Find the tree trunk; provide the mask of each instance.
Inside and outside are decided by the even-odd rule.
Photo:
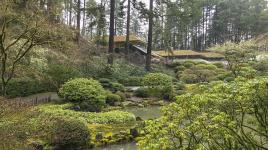
[[[69,5],[69,24],[70,28],[72,25],[72,12],[73,2],[74,1],[70,0]]]
[[[126,34],[125,53],[126,59],[128,59],[129,47],[129,37],[130,23],[130,0],[128,0],[127,13],[127,25]]]
[[[81,20],[81,0],[77,0],[77,26],[76,31],[77,29],[77,35],[76,36],[78,37],[76,37],[78,44],[80,40],[80,28],[81,24],[80,26]]]
[[[83,17],[82,30],[82,35],[85,35],[86,31],[85,27],[86,15],[86,0],[84,0],[83,3]]]
[[[151,69],[151,59],[152,43],[152,38],[153,22],[153,0],[150,0],[149,16],[149,24],[148,39],[147,53],[146,58],[146,67],[145,67],[147,71],[150,71]]]
[[[115,4],[115,0],[110,0],[110,24],[109,33],[110,31],[109,38],[109,45],[108,54],[109,52],[108,57],[108,64],[112,65],[113,63],[113,59],[114,43],[114,16]]]

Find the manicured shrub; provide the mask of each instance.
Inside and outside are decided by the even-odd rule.
[[[192,84],[193,83],[208,82],[213,81],[219,79],[224,79],[224,74],[226,74],[226,70],[219,68],[217,68],[217,66],[210,64],[197,64],[199,65],[195,65],[189,68],[184,70],[184,71],[177,75],[180,79],[181,80],[186,83]]]
[[[100,84],[104,87],[102,88],[108,89],[112,87],[112,85],[110,79],[104,78],[100,78],[99,80]]]
[[[181,72],[185,70],[187,68],[183,66],[178,66],[175,68],[175,72]]]
[[[212,70],[216,70],[217,68],[217,66],[210,64],[197,64],[199,65],[195,65],[196,67],[204,69]]]
[[[99,81],[104,88],[111,91],[111,92],[115,92],[114,93],[118,91],[125,91],[125,87],[121,84],[116,82],[113,82],[109,79],[105,78],[101,78],[100,80],[99,78]]]
[[[152,96],[159,97],[163,98],[163,94],[166,98],[167,93],[169,96],[169,94],[171,95],[173,88],[172,77],[171,77],[168,75],[160,73],[150,73],[146,75],[143,80],[143,85],[146,87],[148,87],[149,93]],[[169,97],[171,97],[170,95]]]
[[[191,70],[188,69],[186,70],[180,75],[180,79],[184,82],[189,84],[196,83],[198,82],[198,78],[196,74],[189,73]]]
[[[213,63],[213,65],[217,66],[217,68],[224,68],[226,66],[221,62],[217,62]]]
[[[148,88],[141,88],[137,89],[135,92],[134,90],[134,95],[137,97],[145,98],[149,97],[149,92]]]
[[[68,81],[59,89],[59,96],[63,98],[68,101],[78,103],[81,107],[83,109],[87,111],[100,111],[105,104],[106,93],[105,91],[99,82],[93,79],[79,78]]]
[[[89,147],[90,137],[90,132],[86,124],[82,122],[77,119],[73,119],[60,117],[53,117],[50,121],[50,130],[49,128],[50,135],[47,137],[48,143],[54,147],[54,149],[63,150],[61,149],[70,150],[74,150],[72,149],[81,150],[87,148],[88,145]]]
[[[113,92],[115,92],[119,91],[124,92],[125,91],[125,87],[121,84],[116,82],[112,82],[111,85],[111,89],[109,89]]]
[[[150,88],[161,87],[170,86],[172,83],[172,77],[171,77],[168,75],[160,73],[150,73],[146,75],[143,79],[143,84],[144,86],[148,86]]]
[[[185,68],[189,68],[195,65],[195,63],[191,61],[185,61],[183,64],[183,65]]]
[[[120,102],[121,101],[121,97],[118,95],[110,93],[111,94],[107,94],[106,101],[107,104],[111,106],[114,106],[116,102]]]

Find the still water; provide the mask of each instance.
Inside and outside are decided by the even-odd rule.
[[[123,111],[131,112],[132,113],[137,117],[139,117],[143,119],[144,120],[158,118],[162,115],[161,112],[160,107],[158,106],[151,106],[149,107],[145,107],[141,108],[137,107],[133,107],[125,108]],[[99,147],[93,149],[95,150],[137,150],[137,146],[135,142],[128,142],[130,143],[126,143],[110,145],[103,147]]]

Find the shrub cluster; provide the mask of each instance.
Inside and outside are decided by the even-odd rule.
[[[88,148],[90,140],[90,132],[87,126],[84,122],[79,121],[78,119],[74,119],[59,117],[53,117],[52,119],[51,117],[49,124],[50,128],[48,132],[49,136],[46,137],[49,144],[49,145],[53,146],[54,149],[60,150],[64,149],[69,150],[75,149],[80,150],[87,148]]]
[[[111,93],[109,93],[108,95],[107,93],[106,102],[107,104],[111,106],[112,106],[116,105],[114,104],[121,101],[121,97],[119,95]]]
[[[47,82],[43,80],[39,80],[30,78],[13,78],[9,83],[7,86],[7,94],[9,98],[18,97],[28,96],[33,94],[50,91],[54,89],[53,88],[50,83]],[[1,87],[1,82],[0,85]]]
[[[58,105],[54,105],[50,104],[44,105],[40,105],[38,110],[45,116],[56,116],[74,119],[74,118],[79,119],[86,122],[86,123],[91,124],[97,123],[102,124],[115,124],[130,123],[135,121],[135,116],[131,113],[120,111],[113,111],[96,113],[94,112],[88,112],[74,111],[69,109],[74,105],[70,104]]]
[[[148,88],[140,87],[142,88],[138,88],[135,92],[134,90],[134,95],[138,97],[145,98],[149,97],[150,95],[149,96],[149,92]]]
[[[99,81],[104,88],[108,90],[109,90],[114,93],[120,91],[122,92],[125,91],[125,87],[121,84],[116,82],[112,82],[110,79],[104,78],[100,78]]]
[[[53,85],[55,89],[59,89],[61,85],[65,83],[67,81],[72,78],[76,78],[80,76],[81,76],[79,71],[73,67],[65,65],[55,64],[49,64],[48,69],[46,73],[47,73],[49,79]]]
[[[79,78],[68,81],[59,89],[59,96],[63,98],[68,101],[76,103],[84,110],[89,111],[93,111],[97,112],[102,110],[101,109],[105,106],[106,92],[103,88],[99,82],[93,79]]]
[[[149,92],[150,95],[153,96],[160,97],[166,99],[172,99],[173,95],[173,84],[172,77],[168,75],[160,73],[150,73],[145,76],[144,75],[143,82],[143,86],[147,88],[148,88]]]
[[[220,63],[220,62],[212,64],[209,64],[205,62],[200,62],[186,61],[184,62],[175,62],[173,66],[176,73],[177,78],[186,83],[192,84],[193,83],[208,82],[216,80],[226,80],[224,79],[233,76],[224,69],[224,64]]]

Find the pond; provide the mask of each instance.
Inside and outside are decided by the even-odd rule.
[[[137,117],[139,117],[143,119],[144,120],[158,118],[162,115],[161,113],[160,106],[151,106],[147,107],[128,107],[122,110],[125,111],[130,112],[134,114]],[[109,145],[103,147],[99,147],[93,149],[95,150],[137,150],[137,146],[135,142],[128,142],[130,143],[125,143]]]
[[[128,142],[130,143],[126,143],[118,144],[110,145],[103,147],[99,147],[93,149],[95,150],[137,150],[137,146],[135,142]]]
[[[160,106],[151,106],[147,107],[128,107],[122,110],[125,111],[132,113],[137,117],[139,117],[144,120],[151,119],[159,118],[162,114],[161,113]]]

